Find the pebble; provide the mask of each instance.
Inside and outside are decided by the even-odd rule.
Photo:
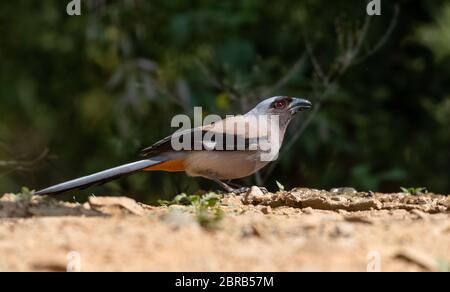
[[[262,207],[261,211],[262,213],[267,215],[268,214],[272,213],[272,208],[269,206],[265,206],[263,207]]]
[[[356,189],[355,189],[351,187],[341,187],[337,188],[332,188],[330,191],[331,193],[336,194],[355,194],[357,193]]]

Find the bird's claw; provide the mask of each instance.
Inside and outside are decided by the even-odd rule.
[[[243,187],[235,189],[229,192],[235,193],[236,195],[240,195],[248,192],[251,189],[248,187]],[[258,187],[261,191],[263,194],[267,194],[269,193],[267,189],[264,187]]]
[[[267,194],[270,192],[266,189],[268,188],[262,187],[258,187],[263,193],[263,194]]]

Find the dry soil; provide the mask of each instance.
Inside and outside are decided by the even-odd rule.
[[[11,194],[5,194],[0,200],[0,271],[63,271],[70,270],[93,271],[380,271],[450,271],[450,196],[427,194],[418,196],[401,193],[384,194],[355,192],[351,189],[342,189],[332,192],[298,188],[290,191],[265,194],[254,188],[248,194],[239,196],[232,194],[224,195],[215,211],[219,208],[224,212],[223,218],[214,225],[205,227],[199,224],[199,216],[194,207],[177,205],[159,207],[143,205],[127,198],[107,197],[94,197],[84,204],[60,202],[47,198],[35,197],[23,199]]]

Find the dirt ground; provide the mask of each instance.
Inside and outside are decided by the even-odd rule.
[[[263,194],[255,187],[248,194],[239,196],[232,194],[225,195],[216,206],[206,208],[207,219],[203,218],[194,206],[172,205],[159,207],[143,205],[127,198],[93,197],[85,204],[66,203],[39,197],[24,198],[6,193],[0,200],[0,271],[7,271],[264,271],[450,271],[450,197],[432,194],[410,195],[403,193],[384,194],[378,193],[358,193],[346,188],[331,192],[300,188],[285,192]],[[213,215],[219,210],[220,216]]]

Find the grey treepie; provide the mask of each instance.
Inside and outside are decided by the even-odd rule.
[[[311,108],[312,104],[306,99],[284,96],[275,96],[262,101],[246,114],[229,117],[201,126],[177,131],[172,135],[161,140],[141,152],[143,159],[138,161],[106,170],[46,188],[37,192],[38,195],[56,194],[76,189],[83,189],[93,185],[101,184],[142,171],[162,171],[175,172],[184,171],[188,176],[197,177],[202,177],[218,182],[227,192],[243,192],[243,188],[235,189],[223,181],[246,177],[254,173],[276,159],[288,125],[296,113]]]

